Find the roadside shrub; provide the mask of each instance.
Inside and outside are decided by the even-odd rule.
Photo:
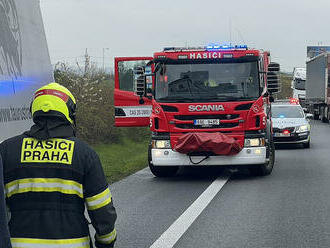
[[[114,102],[113,98],[114,84],[114,79],[113,75],[105,73],[94,68],[90,69],[88,72],[82,73],[73,69],[65,64],[60,63],[56,65],[54,73],[56,82],[63,85],[69,89],[75,97],[77,102],[76,121],[77,127],[76,129],[78,137],[91,144],[104,143],[121,143],[125,140],[131,140],[135,142],[144,142],[148,140],[150,136],[150,132],[148,127],[118,128],[114,126]]]
[[[285,73],[281,73],[280,75],[281,91],[280,93],[276,94],[277,99],[286,99],[290,97],[292,97],[292,91],[291,87],[292,75],[290,74]]]

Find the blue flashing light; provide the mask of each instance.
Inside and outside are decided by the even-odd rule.
[[[235,48],[240,49],[247,49],[248,48],[247,45],[236,45]]]
[[[40,80],[36,80],[23,78],[19,78],[15,79],[0,79],[0,96],[3,97],[9,97],[14,96],[14,95],[25,91],[33,86],[41,86],[40,82]]]
[[[285,115],[281,114],[280,116],[279,114],[279,118],[285,118]]]
[[[0,96],[9,96],[14,94],[14,83],[11,81],[0,81]]]
[[[234,45],[236,46],[228,45],[224,45],[214,44],[210,44],[205,47],[208,50],[221,50],[238,49],[246,49],[248,48],[247,45]]]

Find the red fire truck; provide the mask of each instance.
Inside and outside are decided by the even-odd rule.
[[[114,93],[115,115],[115,125],[119,127],[149,126],[152,132],[148,158],[150,170],[156,176],[162,177],[175,175],[180,166],[246,166],[253,175],[269,175],[272,171],[275,159],[275,153],[271,122],[271,107],[270,103],[273,99],[272,94],[279,92],[279,64],[270,62],[270,53],[260,50],[250,49],[245,45],[228,46],[213,44],[204,47],[188,48],[172,47],[166,48],[161,52],[156,52],[153,57],[127,57],[115,58],[115,88]]]

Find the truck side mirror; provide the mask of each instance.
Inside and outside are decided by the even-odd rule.
[[[272,62],[268,65],[268,71],[271,72],[279,72],[280,70],[280,65],[278,63]]]
[[[134,68],[134,91],[136,95],[141,97],[141,98],[146,95],[146,83],[145,68],[142,66],[138,66]]]
[[[277,73],[273,72],[267,72],[267,87],[268,91],[272,94],[275,93],[279,93],[280,91],[280,83],[279,78]]]
[[[312,120],[313,118],[313,114],[309,113],[306,114],[306,119],[308,120]]]
[[[281,89],[280,85],[279,74],[280,70],[280,66],[278,63],[272,62],[268,65],[267,80],[267,87],[268,91],[272,94],[275,93],[279,93]]]

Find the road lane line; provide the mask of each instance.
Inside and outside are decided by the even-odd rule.
[[[221,176],[216,179],[212,183],[193,203],[165,232],[149,247],[151,248],[172,248],[188,229],[193,223],[197,218],[209,204],[230,178],[230,174],[226,176]]]

